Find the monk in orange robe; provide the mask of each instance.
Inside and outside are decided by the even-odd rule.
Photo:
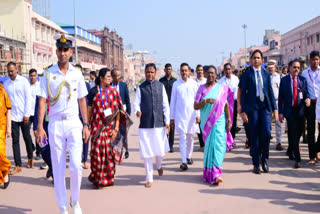
[[[11,167],[11,163],[6,156],[5,150],[6,140],[6,136],[9,137],[11,136],[11,103],[9,98],[2,84],[0,84],[0,184],[4,184],[4,188],[8,188],[7,187],[9,183],[9,172]]]

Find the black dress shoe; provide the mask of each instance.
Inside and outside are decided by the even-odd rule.
[[[8,181],[6,182],[4,182],[4,187],[2,188],[6,189],[9,185],[10,183],[10,175],[8,173]]]
[[[268,165],[267,160],[263,160],[262,163],[262,168],[265,173],[269,173],[269,169]]]
[[[180,165],[180,169],[184,171],[188,169],[188,168],[187,164],[183,163]]]
[[[237,133],[241,131],[241,128],[237,127],[236,128],[235,132]]]
[[[129,156],[129,152],[127,150],[125,153],[125,158],[126,160]]]
[[[187,163],[188,165],[192,165],[193,163],[193,159],[192,158],[190,159],[187,158]]]
[[[174,152],[173,146],[172,148],[171,146],[169,152],[172,153]]]
[[[53,174],[51,169],[48,169],[46,175],[47,178],[53,177]]]
[[[253,173],[257,174],[261,174],[261,172],[259,166],[254,166],[253,171]]]
[[[301,163],[298,161],[296,161],[294,167],[297,168],[301,168]]]

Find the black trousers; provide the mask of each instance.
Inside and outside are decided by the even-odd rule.
[[[299,109],[295,108],[292,108],[292,112],[290,116],[287,119],[286,117],[288,124],[288,143],[289,145],[288,150],[289,156],[292,156],[293,154],[295,161],[296,161],[300,162],[301,160],[300,152],[299,148],[299,144],[303,129],[304,125],[304,116],[301,114],[299,114]]]
[[[35,141],[35,143],[36,147],[35,145],[36,149],[36,155],[39,156],[40,156],[41,152],[41,148]],[[34,116],[30,116],[29,119],[29,126],[31,129],[31,124],[32,126],[34,120]]]
[[[205,146],[202,135],[202,131],[200,125],[199,123],[199,125],[200,133],[197,134],[199,139],[200,147],[204,147]]]
[[[26,147],[28,159],[34,158],[33,157],[33,152],[35,149],[35,147],[32,141],[32,139],[30,133],[30,125],[24,125],[24,123],[22,122],[18,122],[12,121],[12,145],[14,157],[15,165],[21,167],[22,163],[21,161],[20,144],[19,145],[20,132],[19,127],[20,127],[22,132]]]
[[[305,111],[306,116],[307,120],[307,136],[308,144],[309,156],[310,160],[316,158],[316,154],[320,151],[319,144],[320,146],[319,137],[319,133],[317,141],[315,141],[315,134],[316,122],[315,124],[316,116],[316,103],[312,102],[311,103],[310,107],[307,107]],[[318,128],[319,130],[319,125]]]
[[[169,140],[169,144],[170,148],[173,148],[174,142],[174,128],[171,128],[170,126],[170,132],[168,136]]]
[[[238,116],[237,111],[237,100],[235,100],[234,103],[234,107],[233,118],[233,122],[232,126],[231,131],[230,131],[233,138],[235,138],[237,126],[237,114]]]

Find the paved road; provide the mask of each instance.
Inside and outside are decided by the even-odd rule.
[[[199,147],[198,141],[196,139],[193,158],[196,162],[187,171],[181,172],[179,168],[180,160],[178,141],[178,136],[176,136],[175,153],[168,153],[165,157],[163,164],[164,170],[164,176],[160,178],[155,170],[153,187],[149,189],[144,188],[145,173],[142,160],[140,160],[138,134],[138,120],[134,118],[135,122],[130,131],[129,141],[130,145],[130,158],[117,168],[114,188],[98,190],[93,188],[87,179],[90,170],[84,170],[83,175],[81,195],[81,206],[84,213],[136,214],[159,213],[190,214],[233,213],[266,213],[270,214],[289,213],[320,213],[320,164],[313,166],[307,165],[307,147],[304,143],[302,147],[303,151],[302,155],[303,161],[301,169],[293,169],[293,162],[288,160],[284,151],[275,151],[274,139],[272,143],[269,166],[271,170],[269,174],[256,175],[251,173],[251,160],[248,154],[248,149],[244,148],[244,135],[243,128],[236,138],[237,146],[233,151],[226,154],[223,166],[223,183],[218,187],[202,182],[202,161],[203,153],[197,151]],[[42,161],[36,161],[33,169],[24,168],[27,163],[25,147],[21,139],[21,150],[23,154],[23,171],[12,178],[12,182],[7,190],[0,190],[0,214],[11,214],[30,213],[43,214],[59,213],[55,199],[52,181],[45,178],[46,171],[38,169]],[[11,144],[11,139],[8,139],[7,153],[13,164]],[[69,190],[69,175],[67,171],[67,182]],[[285,147],[287,142],[283,138]]]

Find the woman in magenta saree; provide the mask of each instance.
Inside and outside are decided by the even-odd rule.
[[[229,151],[235,144],[231,135],[230,130],[232,123],[233,108],[234,104],[233,93],[229,87],[216,83],[216,68],[213,66],[207,66],[207,83],[199,87],[195,100],[194,107],[196,110],[200,109],[200,113],[201,121],[200,125],[203,135],[203,139],[205,143],[204,158],[203,162],[204,164],[203,175],[204,181],[214,184],[218,184],[222,182],[221,176],[222,172],[222,165],[226,151]]]

